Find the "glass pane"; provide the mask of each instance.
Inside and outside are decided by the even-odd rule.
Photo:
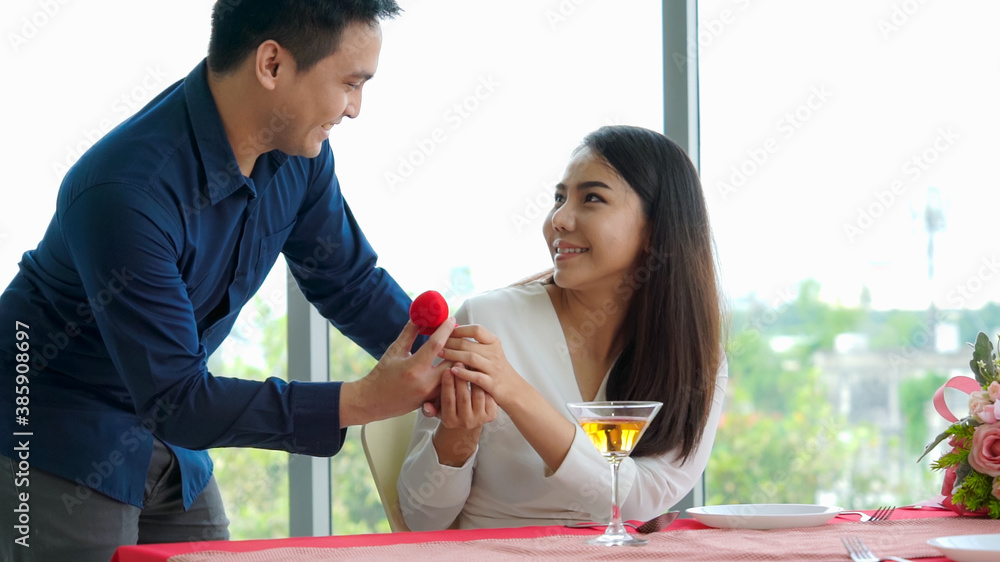
[[[981,330],[994,335],[998,326],[994,256],[988,232],[1000,192],[988,187],[1000,116],[993,99],[1000,82],[993,55],[1000,45],[990,25],[1000,10],[994,2],[940,3],[905,1],[892,3],[701,0],[699,8],[702,180],[708,197],[726,288],[732,300],[733,316],[726,412],[708,471],[708,503],[777,502],[819,502],[857,508],[908,504],[938,495],[943,477],[927,466],[943,449],[918,464],[924,445],[948,425],[929,405],[934,390],[950,376],[969,373],[970,352],[964,345]],[[963,415],[967,407],[959,400],[955,409]]]
[[[413,295],[429,288],[445,293],[454,311],[466,296],[510,283],[548,266],[548,254],[540,235],[541,221],[570,152],[587,132],[607,123],[629,123],[660,130],[663,117],[659,1],[637,0],[623,11],[618,3],[514,0],[497,9],[494,4],[400,1],[406,13],[383,26],[385,38],[378,75],[367,87],[360,120],[344,122],[332,137],[338,173],[347,198],[386,267]],[[11,204],[0,206],[0,278],[4,284],[15,273],[20,254],[38,242],[51,216],[59,180],[83,150],[171,83],[183,77],[204,56],[209,34],[210,0],[154,8],[126,0],[108,0],[82,10],[61,3],[57,13],[47,15],[36,1],[4,2],[0,14],[25,41],[0,50],[0,61],[13,75],[31,77],[26,87],[5,90],[12,111],[0,143],[0,165],[8,174],[5,189]],[[287,454],[235,449],[212,451],[236,539],[287,535]],[[284,305],[259,298],[247,309],[226,346],[211,359],[214,372],[244,376],[285,376]],[[387,530],[355,430],[334,462],[334,526],[337,533]],[[368,371],[372,360],[331,334],[331,377],[345,381]],[[95,80],[93,58],[96,51],[107,71]],[[283,278],[277,267],[265,287]],[[260,345],[260,356],[245,350]]]
[[[68,2],[39,2],[31,0],[17,0],[0,3],[0,21],[5,22],[0,64],[21,79],[3,91],[3,103],[14,110],[8,112],[0,139],[0,165],[6,177],[2,188],[6,203],[0,206],[0,286],[5,287],[16,272],[22,253],[38,244],[55,210],[55,196],[64,174],[87,148],[172,83],[185,76],[206,55],[212,0],[199,0],[173,5],[151,5],[123,0],[107,0],[80,7]]]
[[[214,472],[230,522],[230,533],[233,540],[288,537],[289,533],[289,502],[288,453],[254,448],[217,448],[209,451],[215,465]],[[279,259],[257,293],[241,312],[229,336],[208,361],[209,370],[215,375],[257,380],[275,377],[287,380],[287,269],[283,259]]]
[[[0,63],[14,75],[22,77],[18,87],[4,89],[4,103],[15,109],[5,117],[4,135],[0,135],[0,167],[6,175],[2,189],[6,203],[0,206],[0,283],[4,288],[16,272],[21,253],[37,245],[55,209],[55,197],[63,175],[85,150],[169,85],[182,78],[206,55],[212,0],[203,0],[153,6],[126,0],[110,0],[79,6],[71,3],[19,0],[0,4],[0,21],[7,22],[4,48],[0,49]],[[234,539],[288,536],[287,453],[249,449],[218,449],[211,451]],[[243,311],[229,339],[208,362],[214,374],[256,379],[272,376],[285,377],[285,267],[281,259],[255,298]]]
[[[630,1],[628,11],[615,2],[545,2],[514,0],[503,4],[449,1],[401,1],[402,16],[383,25],[383,45],[377,76],[366,86],[360,117],[342,122],[330,137],[343,191],[385,266],[407,291],[447,288],[453,267],[468,267],[476,292],[503,286],[551,265],[541,233],[541,221],[552,202],[553,190],[573,150],[587,132],[609,123],[627,123],[662,130],[662,63],[660,3],[652,0]]]
[[[433,288],[447,297],[453,313],[468,295],[504,286],[552,265],[541,234],[542,219],[551,205],[555,186],[571,153],[586,133],[608,123],[634,124],[662,131],[662,59],[660,2],[651,0],[630,2],[627,11],[620,3],[518,0],[497,4],[447,0],[424,2],[400,0],[403,15],[383,25],[383,45],[377,76],[366,86],[360,118],[345,121],[330,135],[343,192],[386,268],[412,296]],[[333,460],[334,533],[388,531],[357,438],[352,429],[350,440]],[[368,372],[365,358],[336,336],[331,341],[331,378],[345,380]]]
[[[389,532],[390,528],[362,447],[359,427],[349,427],[347,439],[338,453],[331,460],[332,518],[333,532],[338,535]],[[358,346],[334,329],[330,329],[330,380],[351,381],[363,377],[374,367],[376,361]]]

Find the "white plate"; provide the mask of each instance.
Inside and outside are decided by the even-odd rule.
[[[818,526],[826,523],[841,512],[843,508],[808,504],[738,504],[734,505],[721,505],[690,508],[686,510],[694,518],[707,526],[721,528],[759,529],[776,529]]]
[[[957,562],[995,562],[1000,559],[1000,534],[981,534],[979,535],[965,535],[942,537],[928,540],[927,544],[940,550],[948,557]]]

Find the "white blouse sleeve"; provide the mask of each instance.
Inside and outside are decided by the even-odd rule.
[[[619,501],[622,515],[625,520],[647,520],[668,510],[679,501],[693,488],[707,465],[721,414],[728,378],[728,364],[724,356],[717,375],[711,410],[700,442],[684,465],[673,451],[656,457],[627,458],[621,463],[619,471]],[[610,510],[611,478],[609,464],[597,451],[581,428],[577,427],[575,438],[570,450],[559,469],[547,478],[552,484],[565,490],[575,509],[588,513],[593,520],[607,519]]]
[[[401,511],[408,528],[413,531],[443,530],[449,527],[462,510],[470,493],[478,446],[462,467],[454,467],[441,464],[432,440],[434,433],[440,422],[439,418],[430,418],[418,413],[413,435],[397,483]],[[464,305],[455,314],[460,325],[469,324],[467,309]]]

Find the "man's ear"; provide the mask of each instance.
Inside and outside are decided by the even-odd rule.
[[[287,65],[290,59],[289,53],[274,40],[267,40],[259,45],[257,49],[254,64],[255,75],[259,83],[267,90],[273,90],[277,87],[279,78],[287,71]]]

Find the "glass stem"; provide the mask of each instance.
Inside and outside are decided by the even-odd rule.
[[[618,499],[618,472],[621,459],[617,458],[613,458],[610,463],[611,467],[611,485],[612,493],[611,497],[612,505],[612,518],[604,534],[623,535],[628,534],[622,522]]]

